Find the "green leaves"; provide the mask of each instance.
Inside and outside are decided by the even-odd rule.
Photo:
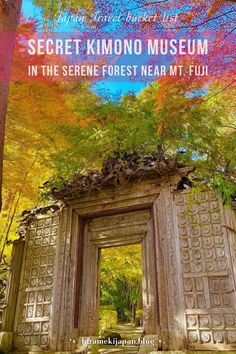
[[[204,95],[190,95],[186,93],[197,89],[195,85],[186,87],[185,83],[180,84],[176,82],[164,82],[150,85],[137,96],[130,94],[125,96],[119,101],[103,101],[90,91],[89,85],[81,84],[67,87],[67,105],[76,117],[77,122],[74,127],[70,127],[66,124],[61,128],[63,133],[68,141],[68,148],[65,152],[66,159],[61,154],[55,154],[54,159],[58,177],[68,178],[74,171],[79,169],[83,172],[101,167],[103,161],[115,151],[130,153],[135,152],[142,154],[152,153],[156,152],[157,146],[162,146],[166,154],[175,155],[177,151],[183,151],[179,155],[179,160],[187,165],[196,166],[197,170],[192,177],[204,182],[213,188],[219,184],[218,179],[220,175],[220,188],[216,188],[225,196],[225,201],[229,201],[229,195],[235,192],[235,174],[236,158],[234,153],[236,145],[236,133],[234,109],[232,102],[232,91],[222,91],[220,87],[214,84],[208,89],[208,93]],[[221,91],[220,95],[215,93]]]
[[[93,11],[94,7],[94,5],[93,0],[70,0],[66,1],[60,0],[34,0],[35,5],[42,9],[42,13],[44,18],[44,27],[48,27],[46,28],[52,27],[52,28],[57,26],[57,20],[60,13],[67,12],[77,13],[79,14],[82,10],[86,10],[88,14]]]
[[[134,314],[141,291],[142,285],[142,273],[141,250],[141,244],[122,247],[117,247],[105,249],[102,250],[101,271],[101,305],[112,305],[117,310],[119,321],[129,321],[133,319],[132,317]]]

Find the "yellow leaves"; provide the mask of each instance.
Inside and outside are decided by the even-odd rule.
[[[75,125],[77,121],[76,115],[68,108],[65,91],[60,85],[54,84],[32,84],[26,83],[24,84],[11,84],[7,117],[5,154],[4,169],[4,181],[3,186],[5,199],[4,203],[7,215],[13,215],[11,211],[7,198],[9,194],[16,196],[14,216],[14,222],[10,225],[11,233],[11,237],[15,237],[14,234],[19,214],[25,209],[31,208],[38,204],[39,198],[38,187],[53,174],[52,155],[67,148],[68,144],[66,137],[61,130],[63,124]]]
[[[94,8],[94,1],[92,0],[71,0],[69,3],[71,2],[71,4],[69,4],[69,6],[70,6],[76,9],[77,11],[79,6],[80,7],[81,7],[87,10],[93,10]],[[68,1],[67,0],[66,5],[68,8]],[[62,2],[63,4],[63,1]]]
[[[35,4],[42,9],[44,18],[44,26],[45,28],[50,27],[50,21],[52,21],[53,26],[56,26],[57,24],[55,20],[57,15],[62,12],[66,11],[70,11],[70,13],[79,13],[82,9],[86,10],[86,12],[91,13],[94,9],[94,4],[93,0],[68,0],[70,1],[58,0],[53,1],[45,0],[34,0]]]
[[[189,117],[189,113],[194,106],[195,105],[201,103],[202,99],[201,97],[193,97],[191,98],[187,96],[187,91],[195,87],[191,84],[187,86],[185,81],[175,81],[168,78],[162,81],[156,93],[156,104],[157,124],[158,124],[157,128],[158,136],[163,137],[167,129],[175,127],[188,122]]]
[[[141,279],[142,273],[141,247],[140,244],[136,244],[132,245],[118,247],[115,247],[102,250],[102,274],[109,270],[113,271],[114,275],[121,276],[127,278],[129,282],[133,283],[140,279]],[[114,261],[116,265],[116,269],[114,269]]]
[[[13,137],[19,135],[20,140],[26,138],[25,144],[32,144],[33,141],[38,140],[37,135],[41,134],[42,143],[48,140],[48,136],[43,133],[50,130],[50,134],[57,143],[58,131],[58,126],[65,123],[75,124],[76,120],[76,116],[71,112],[68,109],[64,93],[58,84],[43,84],[12,84],[9,101],[8,120],[8,132],[7,136]],[[60,148],[63,144],[63,138],[61,137],[60,142],[58,141]],[[28,141],[27,135],[28,135],[27,131],[30,131],[30,136]],[[14,126],[14,130],[10,128]]]

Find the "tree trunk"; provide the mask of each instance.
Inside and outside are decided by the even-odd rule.
[[[11,65],[17,29],[19,21],[22,3],[22,0],[0,0],[0,212],[2,207],[2,186],[3,164],[4,144],[5,130],[5,126],[7,107],[9,90],[10,72]]]

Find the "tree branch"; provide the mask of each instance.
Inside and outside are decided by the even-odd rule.
[[[25,188],[25,184],[30,173],[37,160],[38,156],[36,155],[24,177],[21,188],[18,194],[13,211],[11,216],[10,217],[9,221],[3,242],[3,244],[2,248],[0,252],[0,264],[1,264],[3,257],[4,251],[7,244],[9,235],[14,218],[16,214],[18,205],[22,196],[23,189]]]
[[[182,29],[197,28],[205,24],[218,19],[222,17],[227,15],[227,14],[236,12],[236,10],[230,10],[226,12],[217,16],[213,17],[199,23],[200,24],[192,25],[184,26],[170,27],[166,28],[162,26],[161,28],[164,29],[169,29],[167,30],[173,29],[177,30],[178,29]]]
[[[142,8],[145,6],[150,6],[156,4],[165,3],[171,0],[159,0],[157,1],[151,2],[147,2],[142,5],[139,6],[131,9],[129,10],[131,11]]]
[[[207,102],[208,101],[214,97],[221,93],[233,85],[236,81],[236,80],[234,80],[231,82],[223,88],[215,93],[213,95],[206,99],[204,100],[203,98],[203,102]]]

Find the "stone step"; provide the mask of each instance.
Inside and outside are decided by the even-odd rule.
[[[116,353],[114,354],[127,353],[138,353],[139,349],[139,346],[131,345],[133,346],[115,346],[109,345],[111,346],[100,346],[98,349],[98,353],[105,354]],[[88,354],[92,354],[93,352],[94,351],[90,350],[89,349]]]
[[[168,351],[157,351],[153,350],[152,349],[151,354],[236,354],[236,350],[228,351],[230,350],[221,351],[217,350],[211,351],[204,350],[204,351],[191,350],[181,351],[182,350],[176,351],[172,350]],[[51,351],[44,351],[32,352],[33,351],[24,352],[12,351],[8,353],[11,354],[77,354],[73,351],[63,351],[59,352]],[[120,354],[125,353],[122,348],[122,351],[118,352],[109,352],[111,353]],[[133,354],[138,354],[138,351],[134,351]],[[104,352],[102,353],[101,351],[101,354],[105,354]],[[132,353],[131,351],[130,354]]]
[[[118,353],[122,352],[129,353],[131,352],[134,353],[132,352],[136,353],[138,352],[138,348],[126,348],[121,350],[120,347],[118,350],[118,348],[116,349],[103,349],[99,350],[99,353],[107,354],[108,353]]]

